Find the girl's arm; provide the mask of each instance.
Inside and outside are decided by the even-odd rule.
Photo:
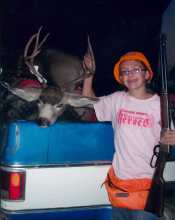
[[[92,97],[91,98],[95,97],[95,96],[92,86],[93,79],[93,75],[89,77],[90,78],[85,79],[83,84],[82,95],[84,95],[88,97]]]
[[[84,80],[83,84],[82,95],[92,98],[96,96],[95,95],[92,87],[93,78],[93,75],[88,78]],[[86,54],[84,58],[86,61],[87,65],[91,68],[92,68],[92,64],[90,55],[88,54]],[[84,68],[85,68],[85,62],[84,59],[82,63]],[[90,105],[86,107],[93,108],[93,105]]]

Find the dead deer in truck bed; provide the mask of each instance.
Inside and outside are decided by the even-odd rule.
[[[37,100],[38,110],[38,116],[37,121],[38,125],[42,127],[46,127],[54,123],[60,115],[62,115],[67,105],[77,108],[83,107],[98,102],[98,98],[89,98],[78,94],[74,94],[73,92],[77,85],[81,82],[86,78],[92,75],[95,71],[95,61],[91,45],[88,37],[88,51],[93,61],[93,65],[91,69],[87,64],[85,70],[82,65],[82,61],[78,58],[63,52],[62,52],[55,48],[45,48],[41,49],[41,47],[47,38],[49,34],[39,43],[40,28],[37,34],[33,35],[29,40],[25,48],[23,58],[25,63],[29,69],[31,73],[35,75],[38,79],[42,87],[17,88],[3,83],[9,91],[14,95],[19,97],[23,100],[30,102]],[[34,39],[36,39],[35,46],[32,54],[28,56],[28,51],[31,44]]]

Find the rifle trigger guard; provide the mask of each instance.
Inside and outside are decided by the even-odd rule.
[[[150,165],[153,169],[154,168],[157,166],[157,163],[159,155],[159,150],[158,152],[156,151],[158,147],[160,150],[160,145],[156,145],[154,148],[153,153],[153,155],[151,159]],[[155,164],[153,164],[153,161],[155,157],[157,158]]]

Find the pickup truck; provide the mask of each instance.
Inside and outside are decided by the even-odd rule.
[[[112,218],[112,210],[105,187],[103,184],[111,164],[114,151],[113,138],[113,131],[110,123],[90,122],[75,123],[67,122],[58,122],[46,128],[42,128],[32,121],[14,120],[16,121],[3,122],[1,128],[1,220],[23,220],[38,219],[46,220],[50,219],[87,220],[108,220]],[[172,155],[172,159],[166,163],[164,174],[164,178],[167,183],[175,183],[175,177],[174,173],[175,167],[175,162]],[[166,207],[163,219],[170,219],[168,212],[170,212]],[[175,196],[171,191],[171,197]],[[173,210],[170,214],[173,216]]]

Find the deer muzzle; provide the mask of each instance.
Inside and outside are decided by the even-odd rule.
[[[50,122],[45,118],[41,118],[43,117],[39,118],[38,117],[37,123],[39,126],[44,128],[49,126],[50,124]]]

